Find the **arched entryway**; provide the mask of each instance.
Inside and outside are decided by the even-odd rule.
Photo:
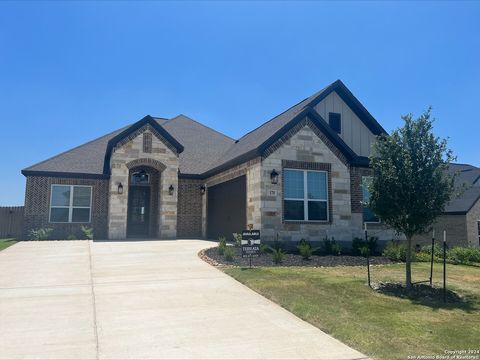
[[[160,196],[159,188],[161,175],[160,171],[150,166],[138,165],[129,168],[129,185],[128,194],[127,217],[127,237],[158,237],[158,216]]]

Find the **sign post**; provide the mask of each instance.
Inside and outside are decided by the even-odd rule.
[[[258,257],[260,252],[260,246],[261,242],[260,237],[260,230],[243,230],[242,233],[241,247],[242,249],[242,257],[244,258],[249,257],[249,263],[251,269],[252,257]]]

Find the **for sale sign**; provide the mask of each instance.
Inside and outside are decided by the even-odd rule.
[[[260,230],[246,230],[242,232],[241,248],[242,246],[242,257],[257,257],[260,252],[260,246],[261,242],[260,237]]]

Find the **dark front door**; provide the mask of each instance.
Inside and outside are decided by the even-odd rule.
[[[127,236],[139,236],[141,237],[150,235],[149,234],[150,206],[150,187],[146,186],[130,186],[129,190],[128,201],[127,228]]]
[[[246,176],[242,176],[232,180],[208,188],[207,213],[207,237],[210,239],[218,239],[219,236],[224,236],[230,240],[233,233],[241,233],[246,227]]]

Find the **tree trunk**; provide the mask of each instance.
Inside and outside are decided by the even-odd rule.
[[[412,238],[407,236],[407,240],[406,257],[406,285],[407,289],[411,289],[412,288],[411,271],[411,246]]]

